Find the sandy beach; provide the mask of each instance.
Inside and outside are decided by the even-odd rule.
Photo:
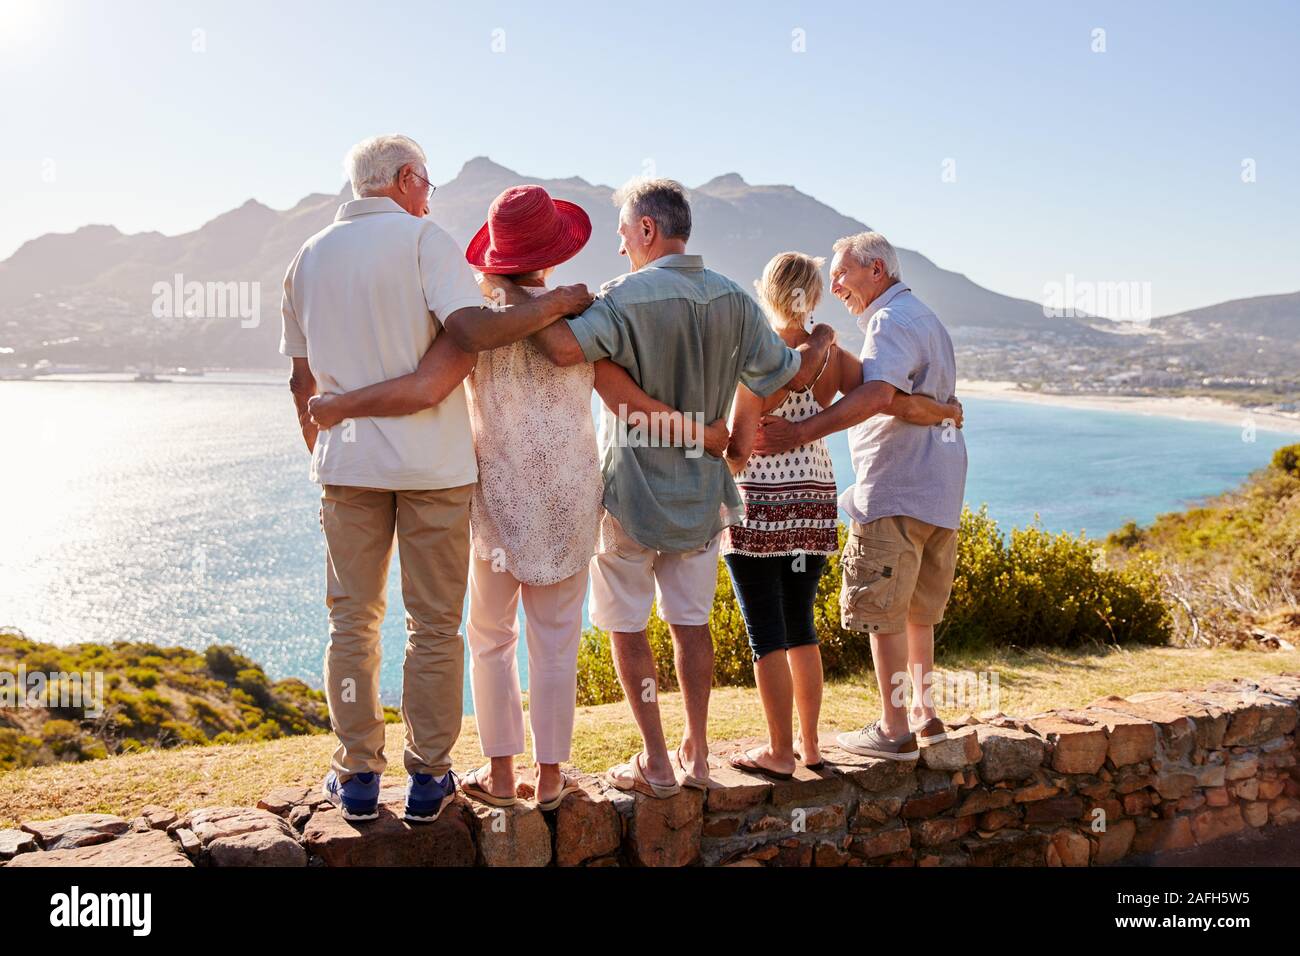
[[[1086,409],[1113,411],[1176,418],[1242,427],[1251,422],[1257,430],[1275,431],[1300,434],[1300,415],[1240,407],[1212,399],[1191,397],[1163,397],[1042,393],[1020,389],[1015,382],[960,379],[957,388],[958,397],[976,396],[986,398]]]

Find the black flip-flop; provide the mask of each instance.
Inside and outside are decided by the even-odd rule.
[[[760,775],[781,782],[793,780],[793,773],[782,773],[765,767],[751,760],[744,751],[728,756],[728,762],[730,766],[742,772]],[[739,761],[748,761],[748,763],[743,763]]]
[[[806,769],[816,772],[821,770],[826,766],[826,761],[822,759],[813,764],[806,764],[804,765]],[[795,754],[796,759],[801,760],[802,758],[800,753],[796,751]]]

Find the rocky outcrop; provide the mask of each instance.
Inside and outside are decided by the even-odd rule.
[[[1252,829],[1300,823],[1300,773],[1296,758],[1296,732],[1300,717],[1300,675],[1217,682],[1202,689],[1103,698],[1084,708],[1054,711],[1025,718],[996,714],[969,716],[949,727],[949,740],[924,750],[914,765],[864,758],[827,746],[823,770],[798,769],[793,780],[778,782],[733,770],[724,757],[755,742],[716,743],[709,790],[686,790],[667,801],[619,792],[592,775],[553,812],[542,813],[530,799],[502,810],[457,797],[432,824],[402,820],[403,787],[384,787],[378,820],[352,824],[314,789],[298,786],[276,788],[253,807],[206,807],[181,815],[163,807],[145,807],[134,821],[105,814],[79,814],[0,831],[0,866],[611,866],[759,865],[798,866],[1106,866],[1129,856],[1204,845]]]

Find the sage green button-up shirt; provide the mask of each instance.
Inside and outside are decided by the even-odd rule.
[[[704,267],[700,256],[679,254],[663,256],[642,268],[606,283],[592,306],[569,322],[588,362],[608,358],[625,368],[645,392],[671,407],[689,414],[701,413],[704,424],[728,415],[738,382],[760,396],[770,395],[797,374],[801,358],[775,334],[756,302],[733,281]],[[702,548],[723,528],[739,521],[744,513],[741,499],[725,461],[698,449],[653,445],[637,440],[636,428],[620,429],[615,416],[604,408],[601,432],[601,456],[605,487],[604,504],[634,540],[658,551],[679,552]]]

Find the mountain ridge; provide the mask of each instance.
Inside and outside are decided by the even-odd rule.
[[[311,192],[287,209],[275,210],[253,197],[188,232],[172,236],[153,231],[127,234],[107,224],[89,224],[70,233],[51,233],[29,240],[0,264],[0,347],[7,364],[54,362],[265,367],[278,367],[279,301],[284,270],[303,242],[332,221],[339,203],[352,197],[345,183],[337,194]],[[730,170],[691,188],[694,228],[690,247],[714,269],[749,287],[772,255],[792,248],[829,258],[832,241],[869,227],[788,184],[750,185],[739,172]],[[534,181],[556,197],[580,203],[593,219],[593,238],[577,256],[557,269],[555,282],[584,282],[593,287],[627,270],[626,260],[617,255],[617,211],[611,200],[614,188],[573,176],[555,180],[521,174],[483,155],[468,159],[454,178],[438,186],[430,214],[463,247],[482,223],[491,200],[507,186]],[[943,269],[918,250],[898,248],[904,281],[952,328],[1047,342],[1103,342],[1113,337],[1083,321],[1046,317],[1040,304],[985,289],[959,272]],[[152,317],[153,287],[179,274],[188,282],[257,282],[260,286],[260,321],[255,329],[227,319],[156,320]],[[816,316],[836,327],[846,345],[855,346],[862,337],[852,317],[827,294]]]

